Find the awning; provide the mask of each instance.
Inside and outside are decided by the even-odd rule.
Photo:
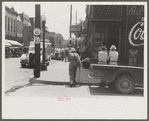
[[[7,41],[5,41],[5,46],[10,47],[12,45]]]
[[[23,46],[23,45],[16,41],[10,40],[5,40],[5,41],[10,43],[11,45],[22,46]]]

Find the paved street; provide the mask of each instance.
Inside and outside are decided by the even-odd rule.
[[[20,59],[19,57],[17,58],[11,58],[5,59],[5,79],[4,84],[5,82],[4,86],[5,84],[5,92],[16,86],[24,85],[29,83],[29,77],[32,73],[33,75],[33,68],[22,68],[20,63]],[[49,63],[51,64],[55,62],[56,61],[52,61],[52,62]]]
[[[9,70],[7,66],[6,67],[6,75],[10,75],[6,77],[6,87],[10,89],[6,94],[7,96],[22,97],[87,97],[106,96],[111,96],[109,95],[118,96],[143,96],[143,92],[140,90],[136,90],[131,94],[127,95],[119,94],[116,90],[108,88],[109,87],[99,87],[98,84],[98,80],[93,80],[89,79],[87,75],[88,75],[89,71],[88,69],[81,69],[80,81],[79,78],[79,71],[77,71],[77,73],[76,82],[80,84],[81,82],[81,85],[77,85],[77,87],[70,88],[69,85],[69,81],[68,68],[69,62],[63,62],[55,60],[51,61],[49,66],[48,67],[48,71],[41,71],[40,76],[40,78],[31,78],[30,82],[32,82],[32,84],[29,83],[29,78],[33,73],[33,69],[25,68],[21,68],[19,63],[19,59],[17,58],[12,58],[14,59],[6,60],[6,64],[7,62],[9,66]],[[13,61],[15,66],[11,66],[13,65],[9,63]],[[9,85],[9,80],[11,80],[11,82]],[[10,71],[10,70],[14,70],[15,71]],[[12,87],[13,85],[13,88],[9,88]]]

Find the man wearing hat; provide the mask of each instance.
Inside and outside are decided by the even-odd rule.
[[[106,50],[106,48],[107,47],[103,46],[101,47],[101,51],[98,52],[98,64],[105,65],[107,65],[108,54]]]
[[[79,65],[79,69],[81,64],[79,55],[77,54],[74,48],[72,48],[71,53],[69,55],[69,63],[70,61],[69,65],[69,69],[70,83],[70,87],[75,86],[74,84],[75,82],[77,68]]]
[[[116,49],[115,45],[111,45],[108,58],[109,62],[109,65],[117,65],[117,61],[118,61],[119,54],[116,50]]]

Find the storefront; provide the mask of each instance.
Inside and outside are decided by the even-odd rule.
[[[144,16],[144,6],[138,5],[95,5],[97,6],[92,6],[92,10],[91,13],[92,17],[88,22],[88,31],[87,36],[88,46],[90,54],[90,58],[95,59],[97,64],[97,57],[98,49],[101,44],[101,43],[105,43],[108,51],[111,45],[115,45],[117,48],[118,53],[119,51],[119,57],[118,64],[121,65],[128,65],[128,54],[127,56],[128,51],[134,47],[138,50],[137,66],[143,66],[143,57],[144,29],[144,20],[143,22]]]

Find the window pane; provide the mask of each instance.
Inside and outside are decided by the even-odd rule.
[[[10,22],[10,18],[8,18],[8,30],[9,32]]]

